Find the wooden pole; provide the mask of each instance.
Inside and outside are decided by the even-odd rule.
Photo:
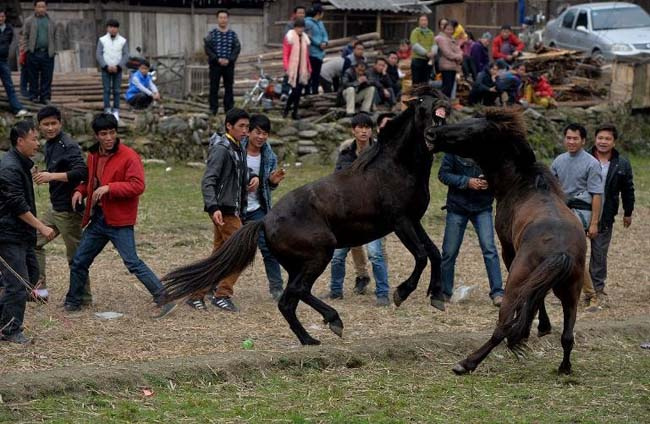
[[[379,33],[381,39],[381,37],[382,31],[381,33],[382,27],[382,19],[381,12],[378,12],[376,18],[376,32]]]

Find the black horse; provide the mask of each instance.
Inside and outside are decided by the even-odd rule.
[[[571,373],[570,355],[574,342],[573,332],[579,297],[584,275],[586,246],[585,233],[579,221],[565,204],[564,195],[557,181],[546,166],[538,162],[526,139],[526,131],[520,114],[499,109],[488,109],[483,117],[471,118],[456,124],[428,130],[425,138],[435,151],[444,151],[475,159],[484,172],[489,185],[494,189],[497,202],[495,225],[502,247],[502,257],[509,272],[503,302],[500,309],[498,323],[490,340],[479,349],[453,368],[457,375],[473,371],[488,354],[506,337],[510,349],[520,350],[520,344],[528,337],[534,316],[539,311],[538,337],[550,334],[551,326],[544,304],[544,298],[551,289],[561,301],[564,313],[564,327],[561,339],[564,356],[558,372]]]
[[[381,132],[378,140],[361,155],[351,167],[295,189],[284,196],[262,221],[246,224],[209,258],[173,271],[163,277],[168,300],[175,300],[211,286],[233,272],[239,272],[251,263],[255,255],[259,231],[264,231],[269,249],[289,274],[287,286],[279,301],[279,309],[302,344],[320,344],[309,335],[297,318],[295,311],[300,300],[318,311],[335,334],[342,336],[343,324],[337,311],[311,293],[312,286],[330,262],[335,248],[359,246],[394,232],[415,258],[415,267],[408,279],[398,286],[392,297],[397,307],[415,290],[428,258],[433,266],[427,294],[431,296],[431,305],[444,311],[444,305],[440,281],[440,253],[420,223],[429,203],[429,181],[433,156],[424,139],[425,130],[436,123],[434,111],[447,106],[440,93],[424,87],[413,90],[415,98],[408,102],[408,108],[389,123]]]

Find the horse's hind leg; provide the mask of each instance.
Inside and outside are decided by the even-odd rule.
[[[344,326],[337,311],[333,308],[309,292],[306,293],[303,293],[301,300],[313,308],[321,314],[325,322],[334,333],[342,338]]]
[[[543,299],[539,307],[538,324],[538,337],[542,337],[551,333],[551,329],[552,327],[545,306],[545,302]]]
[[[415,266],[410,276],[397,287],[393,294],[393,299],[396,306],[400,306],[417,287],[420,277],[427,263],[427,254],[423,244],[418,236],[413,223],[409,221],[404,221],[398,227],[395,232],[399,239],[414,257],[415,261]]]
[[[577,306],[579,295],[579,291],[577,295],[568,294],[561,297],[564,319],[564,326],[561,338],[561,342],[563,349],[563,360],[558,369],[558,373],[570,375],[571,371],[570,355],[574,344],[574,328],[576,320],[577,310]]]
[[[427,234],[420,222],[419,222],[414,225],[420,239],[423,243],[429,259],[431,263],[431,275],[429,287],[427,293],[431,298],[431,305],[441,310],[445,309],[444,304],[444,300],[442,292],[441,275],[441,255],[439,250]]]

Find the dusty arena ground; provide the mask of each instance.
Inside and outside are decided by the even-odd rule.
[[[68,273],[62,241],[58,240],[48,246],[48,284],[52,295],[48,304],[28,304],[25,321],[26,333],[35,343],[23,347],[0,342],[0,375],[8,376],[23,372],[32,376],[70,367],[98,368],[122,367],[160,360],[191,361],[191,357],[221,353],[233,358],[242,355],[242,341],[249,338],[254,341],[254,351],[270,355],[295,352],[302,349],[269,295],[263,263],[259,254],[253,266],[243,273],[236,286],[236,302],[242,310],[237,314],[221,313],[210,305],[207,312],[195,311],[182,303],[167,319],[153,320],[152,300],[142,285],[128,273],[114,249],[108,247],[90,268],[94,305],[79,314],[65,314],[62,305],[68,284]],[[316,312],[301,303],[298,310],[300,319],[311,334],[332,349],[358,349],[362,340],[389,340],[395,337],[405,340],[429,333],[444,334],[450,344],[471,334],[488,335],[495,322],[498,310],[490,303],[487,278],[474,230],[469,228],[457,263],[456,285],[477,285],[468,300],[462,303],[451,303],[446,312],[434,311],[425,295],[430,270],[426,269],[417,291],[400,307],[377,308],[372,295],[356,296],[351,292],[354,276],[349,257],[344,300],[330,302],[341,314],[345,327],[344,336],[341,340],[327,329]],[[147,166],[148,189],[142,199],[136,235],[140,255],[158,275],[162,275],[177,266],[203,257],[210,252],[212,234],[207,215],[203,213],[198,185],[202,171],[179,166],[168,172],[158,166]],[[589,327],[647,317],[650,298],[650,273],[648,266],[650,247],[650,202],[648,194],[649,164],[648,160],[635,160],[634,164],[638,202],[631,228],[624,230],[621,222],[617,222],[610,251],[610,274],[607,288],[611,306],[595,313],[579,312],[580,325]],[[413,264],[412,258],[394,235],[388,235],[387,246],[390,284],[393,289],[410,274]],[[441,246],[444,221],[444,187],[432,178],[432,202],[423,222],[436,245]],[[285,191],[330,171],[324,167],[306,169],[291,167],[288,178],[275,195],[277,200]],[[562,321],[560,304],[550,295],[546,302],[555,331],[547,340],[559,349],[559,331]],[[313,287],[317,295],[328,293],[329,267]],[[112,311],[124,314],[120,319],[107,320],[98,318],[94,313]],[[454,351],[454,355],[446,355],[450,366],[469,350]],[[47,202],[47,189],[41,186],[37,193],[40,204]],[[545,365],[549,370],[558,366],[559,352]],[[638,325],[649,340],[648,320]],[[479,345],[481,338],[466,345],[471,349]]]

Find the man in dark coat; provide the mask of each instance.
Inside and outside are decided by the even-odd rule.
[[[36,209],[31,170],[34,165],[30,158],[39,150],[38,133],[31,120],[25,120],[17,123],[11,130],[10,137],[12,146],[0,162],[0,260],[1,264],[0,285],[4,288],[0,301],[0,336],[2,340],[23,344],[31,342],[23,333],[22,328],[27,297],[38,276],[38,267],[34,252],[37,231],[50,241],[55,235],[55,231],[36,218]]]
[[[233,108],[234,104],[233,83],[234,85],[234,71],[235,63],[240,53],[241,47],[240,42],[235,32],[228,28],[229,13],[225,10],[221,10],[217,12],[217,17],[218,27],[210,31],[204,41],[204,50],[208,56],[209,66],[210,88],[209,100],[211,113],[216,114],[218,109],[218,96],[220,81],[223,77],[224,91],[224,113]]]

